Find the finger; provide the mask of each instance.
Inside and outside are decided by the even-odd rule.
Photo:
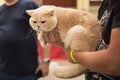
[[[49,38],[50,36],[50,41],[51,43],[55,42],[55,38],[54,35],[55,35],[52,30],[49,34],[50,34]]]
[[[37,67],[36,71],[35,69],[35,74],[37,74],[40,69],[41,71],[40,67]]]
[[[59,39],[59,33],[55,31],[54,33],[55,35],[54,36],[56,39],[57,42]]]
[[[45,42],[48,42],[50,40],[49,37],[49,33],[45,32],[43,33],[43,37],[45,40]]]
[[[59,33],[58,34],[57,32],[55,37],[57,37],[57,41],[61,41]]]

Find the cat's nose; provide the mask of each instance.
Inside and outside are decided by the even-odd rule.
[[[39,28],[41,26],[36,26]]]

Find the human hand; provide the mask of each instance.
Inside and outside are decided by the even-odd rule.
[[[45,42],[49,43],[54,44],[63,48],[64,46],[64,44],[61,40],[59,33],[57,29],[55,29],[53,30],[48,32],[44,32],[42,33],[43,37],[45,40]]]
[[[37,68],[35,72],[36,75],[40,70],[42,73],[42,77],[44,77],[48,75],[49,71],[49,64],[46,62],[42,62]]]

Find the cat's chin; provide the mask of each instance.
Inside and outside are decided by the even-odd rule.
[[[52,31],[56,29],[56,26],[52,27],[54,26],[50,27],[51,26],[47,27],[40,27],[39,30],[41,31],[48,32]]]
[[[44,31],[40,29],[36,29],[32,28],[37,32],[41,32]]]
[[[54,27],[53,29],[48,29],[47,30],[45,29],[40,31],[49,32],[54,30]]]

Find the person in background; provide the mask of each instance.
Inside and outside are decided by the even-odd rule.
[[[68,58],[70,62],[75,63],[79,63],[88,68],[89,69],[85,74],[85,80],[120,80],[120,62],[119,64],[120,58],[120,25],[120,0],[103,0],[101,7],[99,8],[98,15],[98,19],[100,20],[102,27],[102,31],[100,39],[98,43],[97,51],[91,52],[87,52],[77,51],[70,49],[65,49],[67,58]],[[52,39],[51,43],[56,44],[61,42],[56,42],[59,37],[58,38]],[[50,35],[49,34],[45,34],[48,35],[50,38]],[[56,34],[50,34],[53,35],[58,35]],[[61,43],[62,45],[62,42]],[[73,55],[70,55],[71,54]]]
[[[36,79],[40,76],[44,76],[43,77],[47,75],[49,70],[49,61],[48,61],[45,59],[42,60],[40,64],[39,64],[38,60],[38,56],[37,47],[38,49],[37,42],[37,38],[36,33],[33,33],[31,36],[27,37],[27,36],[30,32],[32,30],[29,24],[29,20],[30,16],[27,15],[26,10],[38,8],[39,6],[35,1],[31,0],[5,0],[5,2],[4,4],[0,6],[0,80],[38,80]]]
[[[43,0],[35,0],[37,3],[43,5]]]
[[[44,49],[42,48],[38,40],[38,48],[39,58],[40,60],[44,58],[42,57],[48,56],[49,56],[50,60],[53,61],[66,61],[67,59],[63,48],[60,47],[52,44],[48,44],[48,46]],[[49,57],[45,57],[47,58]]]

